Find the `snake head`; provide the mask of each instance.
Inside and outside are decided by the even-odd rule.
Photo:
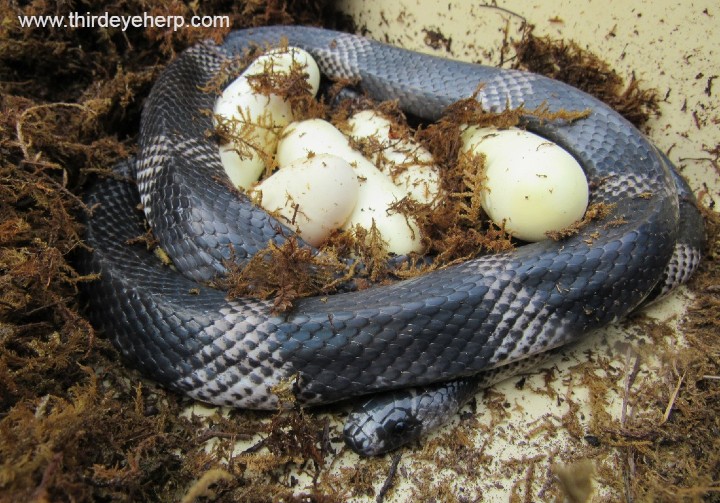
[[[363,456],[372,456],[379,455],[398,448],[419,438],[424,432],[423,424],[414,411],[407,403],[401,400],[395,400],[392,396],[383,395],[367,400],[350,414],[345,424],[344,431],[344,438],[347,445],[354,451]]]

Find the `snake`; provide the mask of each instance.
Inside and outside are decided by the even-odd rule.
[[[486,375],[589,336],[594,330],[614,322],[688,278],[700,261],[704,237],[702,219],[689,189],[669,161],[642,133],[604,103],[573,87],[533,73],[461,62],[406,50],[351,34],[305,26],[275,26],[232,31],[221,44],[206,41],[186,50],[164,69],[143,105],[137,157],[117,165],[114,176],[99,179],[87,188],[85,199],[92,211],[86,222],[86,250],[80,261],[80,269],[99,278],[86,286],[89,320],[112,340],[126,362],[159,384],[199,401],[242,408],[265,409],[326,404],[366,396],[386,401],[365,406],[345,429],[347,443],[360,453],[373,454],[391,449],[424,430],[380,423],[390,401],[421,425],[429,413],[447,409],[426,400],[408,407],[409,395],[442,398],[463,383],[466,390],[488,382]],[[590,187],[590,203],[606,203],[611,214],[580,229],[578,234],[559,241],[546,240],[467,260],[420,276],[360,290],[299,299],[289,312],[276,313],[270,299],[231,298],[206,283],[224,272],[230,260],[242,265],[270,243],[282,244],[294,233],[244,195],[230,189],[220,159],[210,112],[217,96],[206,90],[227,64],[253,48],[275,46],[282,42],[305,49],[315,58],[325,79],[351,80],[376,101],[395,100],[404,111],[428,122],[438,120],[449,105],[472,96],[488,111],[543,107],[550,112],[564,110],[589,111],[584,119],[549,121],[523,116],[523,127],[565,148],[584,168]],[[173,264],[169,265],[141,245],[130,243],[149,229]]]

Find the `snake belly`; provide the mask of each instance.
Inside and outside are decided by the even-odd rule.
[[[126,359],[151,379],[201,401],[245,408],[271,409],[286,405],[278,396],[276,385],[291,383],[295,401],[308,405],[333,402],[355,396],[461,378],[572,342],[592,330],[619,319],[642,303],[659,282],[674,252],[678,234],[678,199],[668,163],[639,131],[601,102],[567,85],[533,74],[457,62],[403,50],[352,35],[308,27],[273,27],[233,32],[222,45],[205,44],[189,49],[166,68],[146,101],[142,121],[138,159],[117,168],[131,181],[105,179],[88,190],[87,203],[96,207],[88,223],[86,241],[95,251],[84,259],[83,270],[101,274],[89,287],[89,311],[92,321],[107,333]],[[613,204],[610,217],[582,228],[579,235],[559,242],[548,241],[526,245],[509,252],[484,256],[422,276],[366,290],[300,300],[289,313],[273,314],[270,302],[254,299],[227,300],[224,294],[200,283],[224,271],[223,261],[232,257],[242,263],[271,241],[282,242],[291,232],[247,199],[228,190],[209,116],[216,96],[202,91],[226,62],[252,45],[277,44],[283,39],[312,53],[326,77],[355,79],[376,100],[397,99],[404,111],[434,121],[450,103],[471,96],[482,83],[477,99],[489,110],[546,105],[549,110],[591,110],[587,118],[571,123],[526,120],[527,128],[561,145],[580,161],[591,185],[591,202]],[[175,267],[167,267],[141,246],[128,246],[127,241],[143,233],[146,220]]]

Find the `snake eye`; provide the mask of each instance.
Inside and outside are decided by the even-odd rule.
[[[404,421],[398,421],[393,425],[392,430],[393,434],[398,435],[400,435],[406,432],[408,428],[408,423]]]

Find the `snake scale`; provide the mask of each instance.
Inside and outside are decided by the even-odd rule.
[[[286,405],[276,394],[278,384],[292,383],[293,401],[305,405],[329,403],[361,395],[462,380],[574,341],[591,331],[615,321],[687,277],[697,265],[703,240],[702,221],[685,184],[675,175],[669,161],[634,127],[599,101],[565,84],[530,73],[468,64],[407,51],[353,35],[308,27],[272,27],[232,32],[220,46],[207,42],[186,51],[164,70],[146,101],[142,118],[138,158],[116,168],[131,181],[107,178],[89,188],[86,201],[95,209],[87,224],[86,241],[95,250],[82,260],[83,270],[101,275],[88,286],[89,314],[94,324],[105,331],[128,362],[159,383],[201,401],[244,408],[271,409]],[[590,110],[589,117],[570,123],[526,119],[524,126],[567,149],[584,167],[591,187],[591,203],[606,202],[614,208],[607,219],[587,225],[576,237],[525,245],[509,252],[484,256],[415,278],[363,290],[300,300],[290,312],[273,315],[271,302],[254,299],[227,300],[225,294],[202,284],[224,270],[223,261],[232,257],[242,264],[271,241],[281,243],[290,232],[264,211],[227,188],[209,113],[216,96],[203,90],[228,60],[253,45],[277,44],[283,39],[312,53],[326,78],[358,80],[363,90],[377,100],[398,100],[402,109],[428,121],[437,120],[448,105],[470,96],[483,84],[477,98],[487,110],[546,105],[549,110]],[[142,246],[126,243],[144,232],[146,221],[175,266],[168,268]],[[361,442],[354,445],[361,452],[368,447]]]

